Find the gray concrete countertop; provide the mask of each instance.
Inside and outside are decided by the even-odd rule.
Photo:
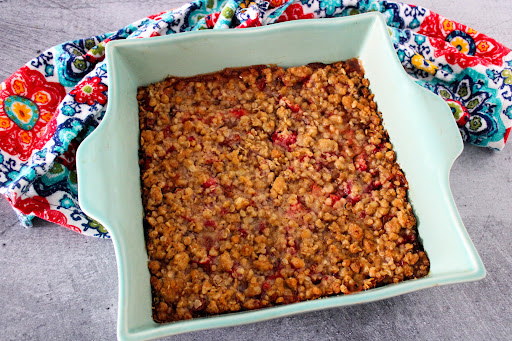
[[[451,171],[451,187],[463,221],[487,269],[487,277],[481,281],[434,288],[374,303],[310,313],[249,325],[186,334],[168,338],[168,340],[346,340],[373,339],[386,340],[407,339],[430,340],[482,340],[489,339],[504,340],[512,338],[512,210],[512,146],[507,146],[501,153],[466,145],[463,153]],[[0,340],[112,340],[116,339],[117,287],[116,261],[111,241],[82,236],[53,224],[37,220],[33,229],[22,229],[7,202],[2,199],[0,205]],[[146,15],[176,7],[185,2],[181,0],[76,0],[0,0],[0,82],[41,51],[60,42],[115,30]],[[491,36],[507,46],[512,48],[512,2],[508,0],[481,1],[477,0],[409,0]]]

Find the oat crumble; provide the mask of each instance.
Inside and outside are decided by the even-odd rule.
[[[146,237],[153,295],[153,316],[155,321],[164,322],[290,303],[338,294],[346,294],[428,275],[429,261],[417,237],[416,220],[407,197],[408,184],[398,164],[359,61],[354,59],[327,65],[317,63],[285,69],[274,66],[256,66],[239,69],[229,69],[213,74],[188,78],[169,77],[161,82],[138,89],[141,139],[140,162]]]

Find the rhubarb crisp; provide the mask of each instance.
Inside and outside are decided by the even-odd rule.
[[[427,275],[430,263],[418,237],[415,217],[407,196],[408,184],[399,166],[359,61],[353,59],[328,65],[317,63],[285,69],[275,66],[254,66],[188,78],[171,77],[138,90],[140,137],[140,162],[146,238],[153,299],[153,319],[159,323],[291,303],[334,295],[352,293]]]

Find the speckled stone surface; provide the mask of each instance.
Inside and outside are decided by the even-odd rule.
[[[399,339],[434,340],[512,340],[512,146],[507,146],[501,153],[466,145],[463,153],[451,171],[451,186],[459,210],[466,227],[487,268],[487,277],[480,281],[430,289],[374,303],[310,313],[249,325],[179,335],[165,340],[395,340]],[[53,224],[37,220],[33,229],[21,228],[6,200],[0,199],[0,340],[112,340],[116,339],[117,277],[114,251],[110,241],[85,237]],[[181,5],[185,1],[175,0],[123,0],[0,0],[0,80],[4,79],[40,51],[64,41],[115,30],[144,16]],[[491,36],[512,48],[512,0],[453,0],[411,0],[410,3],[421,5]]]

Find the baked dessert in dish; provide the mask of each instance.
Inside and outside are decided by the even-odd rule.
[[[327,65],[316,63],[285,69],[274,66],[254,66],[187,78],[169,77],[162,81],[139,89],[138,93],[141,140],[140,164],[146,238],[153,295],[153,319],[159,323],[296,302],[339,294],[347,294],[405,280],[427,276],[430,263],[418,237],[415,217],[407,196],[408,183],[399,166],[359,61],[352,59]]]

